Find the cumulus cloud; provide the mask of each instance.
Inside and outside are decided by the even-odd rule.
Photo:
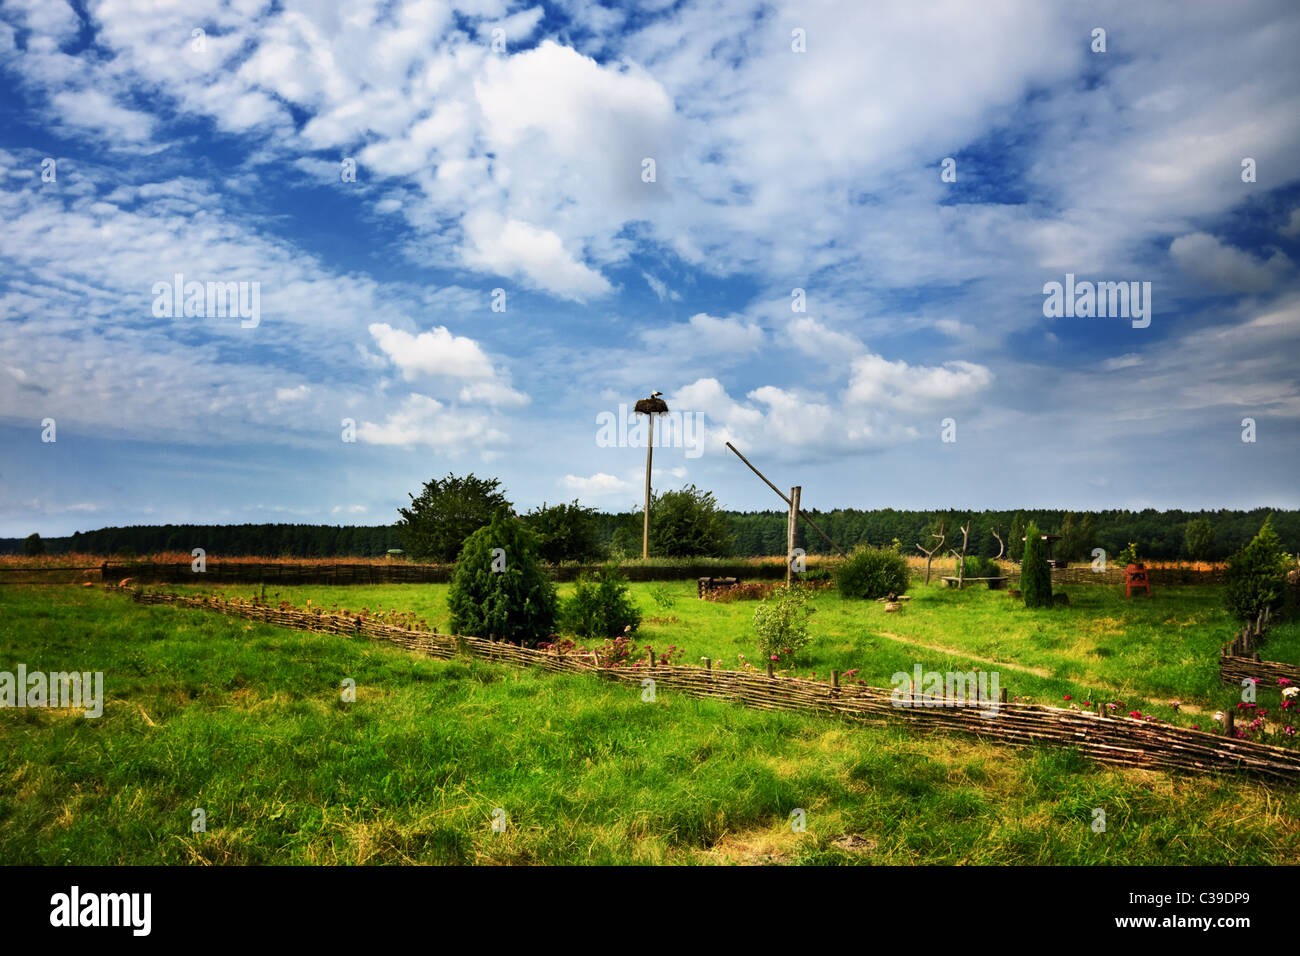
[[[466,245],[462,250],[463,261],[471,267],[504,275],[521,275],[534,286],[579,302],[610,292],[611,285],[600,273],[588,267],[566,249],[560,237],[554,232],[514,219],[505,219],[490,212],[477,212],[465,219]]]
[[[504,442],[508,436],[491,426],[486,416],[447,406],[432,397],[412,392],[380,423],[365,421],[357,427],[357,438],[364,443],[407,447],[422,445],[449,452],[463,451],[483,444]]]

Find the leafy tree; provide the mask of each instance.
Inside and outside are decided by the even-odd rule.
[[[1271,526],[1271,518],[1266,520],[1253,540],[1249,544],[1229,558],[1225,574],[1225,601],[1229,611],[1237,620],[1251,621],[1264,609],[1274,606],[1282,595],[1291,558],[1281,547],[1279,538]]]
[[[577,580],[574,594],[562,604],[560,618],[563,626],[583,638],[606,638],[623,636],[628,628],[634,629],[640,624],[641,614],[631,598],[626,577],[617,565],[607,565],[595,573],[585,573]]]
[[[602,543],[595,509],[582,507],[576,499],[570,504],[544,505],[528,512],[524,517],[525,524],[537,537],[540,558],[552,564],[568,561],[589,561],[602,557],[605,549]]]
[[[731,553],[732,542],[726,517],[718,508],[713,494],[690,485],[683,489],[653,494],[651,506],[650,545],[652,555],[670,557],[725,556]]]
[[[1195,560],[1203,560],[1208,558],[1213,544],[1214,535],[1212,526],[1207,518],[1199,518],[1188,521],[1185,532],[1185,541],[1188,555]]]
[[[449,474],[445,479],[435,479],[425,483],[419,497],[411,495],[411,507],[398,509],[401,519],[396,525],[408,555],[418,561],[449,562],[455,560],[463,544],[470,535],[488,524],[499,509],[509,508],[510,504],[499,490],[499,479],[477,479],[472,473],[465,478]]]
[[[30,557],[40,556],[45,554],[45,545],[38,533],[32,533],[24,539],[23,548],[24,555]]]
[[[1026,607],[1050,607],[1053,603],[1053,599],[1050,569],[1047,562],[1046,549],[1036,522],[1031,521],[1026,529],[1026,538],[1021,571],[1020,588]]]
[[[458,634],[486,637],[532,646],[551,635],[557,608],[555,586],[545,573],[537,554],[535,539],[520,521],[503,508],[492,517],[488,525],[477,530],[466,539],[457,560],[448,596],[452,630]]]

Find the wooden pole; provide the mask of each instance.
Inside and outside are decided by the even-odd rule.
[[[792,566],[796,541],[801,486],[792,486],[791,491],[787,527],[787,564],[786,584],[789,588],[792,584],[793,572]]]
[[[741,453],[730,442],[726,442],[726,446],[737,455],[743,463],[771,488],[788,506],[792,504],[791,500],[770,481]],[[805,522],[842,555],[846,552],[837,544],[801,510],[797,512]]]
[[[653,413],[648,413],[648,423],[649,421],[645,483],[644,520],[643,525],[643,560],[648,560],[648,541],[650,521],[651,486],[651,478],[653,439]]]

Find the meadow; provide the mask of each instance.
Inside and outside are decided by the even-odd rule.
[[[370,641],[297,632],[186,609],[146,606],[91,588],[9,587],[0,590],[0,668],[103,670],[109,699],[101,719],[43,710],[0,711],[0,861],[14,863],[1283,863],[1300,850],[1300,793],[1243,779],[1194,777],[1101,767],[1063,749],[1019,749],[900,726],[855,726],[826,718],[754,711],[665,692],[646,704],[634,688],[480,662],[440,662]],[[857,668],[865,681],[886,686],[895,670],[997,668],[1011,693],[1043,702],[1113,697],[1180,723],[1204,722],[1208,710],[1236,698],[1217,686],[1213,656],[1230,627],[1213,588],[1161,589],[1152,600],[1126,601],[1107,587],[1072,588],[1070,607],[1031,613],[998,592],[917,587],[902,613],[819,593],[812,649],[800,674]],[[696,600],[692,583],[632,587],[647,618],[640,637],[658,650],[677,644],[687,662],[706,655],[731,668],[753,654],[752,603],[713,604]],[[445,587],[411,586],[282,589],[276,601],[411,610],[446,630]],[[1296,646],[1295,625],[1276,628],[1269,650]],[[356,680],[356,702],[343,702],[338,687],[345,676]],[[205,809],[207,832],[191,833],[192,810]],[[673,606],[661,608],[650,588],[669,587]],[[1107,830],[1092,832],[1093,809],[1106,810]],[[806,833],[791,830],[794,810],[806,811]],[[498,808],[507,815],[504,833],[491,829]]]

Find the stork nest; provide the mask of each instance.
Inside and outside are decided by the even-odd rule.
[[[636,401],[634,408],[635,412],[641,414],[661,414],[668,412],[668,407],[665,401],[661,398],[646,398]]]

